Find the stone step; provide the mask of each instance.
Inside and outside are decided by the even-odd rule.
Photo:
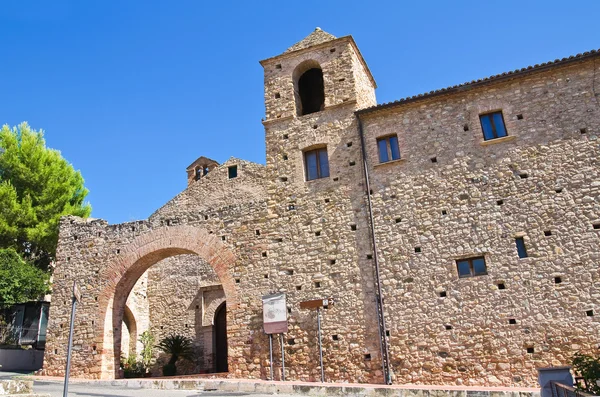
[[[0,396],[4,397],[14,395],[25,395],[33,393],[33,381],[11,380],[0,380]]]

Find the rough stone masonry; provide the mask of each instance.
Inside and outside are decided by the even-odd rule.
[[[118,376],[120,352],[137,350],[132,340],[145,327],[164,337],[168,332],[186,333],[197,340],[200,367],[213,372],[224,359],[230,377],[263,378],[269,377],[269,344],[262,328],[262,295],[281,291],[287,294],[289,331],[284,337],[287,379],[320,380],[315,311],[300,309],[299,302],[333,296],[336,304],[323,310],[324,371],[327,381],[383,382],[387,370],[395,383],[536,386],[536,367],[568,364],[575,351],[590,352],[598,347],[600,304],[600,140],[600,53],[594,51],[377,106],[374,80],[351,35],[337,38],[318,29],[282,54],[264,61],[266,166],[233,158],[220,165],[204,156],[187,168],[189,186],[146,220],[110,226],[103,220],[64,218],[61,223],[44,367],[45,374],[62,376],[66,358],[71,286],[76,279],[83,293],[77,317],[72,371],[74,376],[109,379]],[[217,348],[217,312],[226,301],[226,350]],[[383,303],[381,323],[377,302]]]

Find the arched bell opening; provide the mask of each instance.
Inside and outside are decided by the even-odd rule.
[[[309,60],[298,65],[293,74],[295,94],[297,115],[301,116],[313,113],[318,112],[324,109],[325,100],[323,71],[317,61]]]

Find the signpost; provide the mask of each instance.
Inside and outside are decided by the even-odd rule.
[[[325,299],[320,299],[300,302],[300,308],[305,309],[316,309],[317,313],[318,337],[319,354],[320,362],[321,378],[321,382],[324,383],[325,381],[323,361],[322,341],[321,322],[321,308],[330,306],[334,304],[334,298],[327,298]]]
[[[78,303],[81,299],[81,293],[75,281],[73,282],[72,299],[72,308],[70,322],[70,327],[68,343],[67,360],[66,365],[64,386],[63,393],[63,397],[68,397],[68,385],[70,369],[72,349],[73,336],[74,330],[74,324],[77,301]]]
[[[270,357],[270,363],[271,381],[274,377],[273,372],[273,334],[280,334],[281,355],[282,365],[282,372],[281,379],[285,382],[285,358],[283,333],[288,332],[286,296],[284,292],[263,296],[263,323],[265,333],[269,335]]]

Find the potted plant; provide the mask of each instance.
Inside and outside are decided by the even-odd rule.
[[[179,358],[189,360],[193,357],[192,341],[191,339],[181,335],[170,335],[161,340],[157,347],[163,352],[171,355],[171,356],[167,364],[162,367],[164,377],[165,376],[175,376],[177,373],[176,363]]]

